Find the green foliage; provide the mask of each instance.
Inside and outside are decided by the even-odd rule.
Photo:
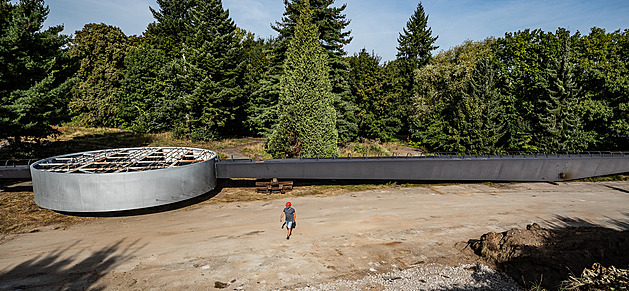
[[[278,115],[278,102],[281,91],[278,83],[283,72],[283,66],[290,40],[294,37],[297,20],[300,16],[302,8],[307,5],[313,12],[313,20],[320,31],[319,40],[328,55],[328,62],[330,69],[328,76],[331,83],[335,99],[334,103],[337,114],[337,130],[342,141],[348,141],[356,138],[358,128],[354,116],[355,107],[348,101],[350,90],[347,80],[348,65],[344,58],[345,52],[342,47],[350,43],[351,39],[349,31],[343,31],[350,23],[343,13],[347,5],[339,7],[332,7],[334,0],[322,0],[306,2],[299,0],[286,0],[284,16],[281,21],[271,27],[279,33],[277,38],[270,40],[266,54],[269,60],[269,68],[260,82],[262,87],[253,96],[251,107],[253,112],[248,119],[247,123],[251,130],[263,134],[268,134],[277,121]]]
[[[296,157],[300,156],[311,157],[336,155],[338,134],[336,130],[336,114],[333,104],[334,98],[328,76],[328,56],[318,41],[318,31],[312,18],[312,11],[306,0],[295,28],[295,35],[288,48],[286,60],[284,64],[284,73],[280,80],[281,91],[279,106],[279,122],[268,143],[269,152],[276,158]]]
[[[258,79],[259,87],[250,95],[249,104],[247,108],[247,116],[245,123],[248,130],[256,135],[268,136],[272,133],[272,129],[278,118],[278,101],[280,90],[279,80],[281,75],[283,63],[283,57],[284,53],[280,54],[275,51],[279,49],[279,40],[275,38],[271,38],[265,44],[263,48],[263,52],[267,60],[267,66],[260,79]]]
[[[450,50],[443,52],[432,58],[428,65],[419,70],[416,77],[418,92],[414,99],[414,113],[412,117],[412,137],[432,151],[459,152],[487,152],[499,150],[506,116],[504,104],[506,100],[498,88],[499,78],[497,66],[493,63],[492,38],[481,42],[467,42]]]
[[[139,115],[129,123],[137,130],[149,132],[172,129],[175,136],[200,141],[212,140],[222,136],[242,134],[245,105],[245,92],[252,92],[255,88],[252,78],[256,78],[261,68],[251,67],[264,65],[249,59],[260,50],[252,35],[247,36],[246,32],[237,29],[228,12],[224,10],[220,0],[194,1],[159,0],[160,10],[151,9],[156,21],[148,27],[142,44],[130,53],[127,63],[128,67],[125,84],[125,98],[135,107],[127,112],[126,116]]]
[[[571,52],[573,57],[575,81],[581,89],[582,100],[578,105],[579,114],[582,118],[584,132],[593,135],[597,149],[626,149],[626,145],[629,139],[629,30],[607,33],[604,29],[593,27],[589,34],[574,40]]]
[[[273,40],[255,39],[253,34],[248,33],[243,36],[241,41],[242,49],[242,59],[246,66],[244,76],[244,85],[245,95],[249,96],[245,109],[245,113],[247,117],[243,119],[243,124],[248,133],[254,135],[266,135],[270,133],[264,131],[272,127],[271,121],[277,120],[276,111],[277,102],[272,104],[273,100],[268,100],[264,98],[270,95],[262,93],[262,87],[269,86],[274,87],[279,86],[279,80],[273,80],[275,84],[263,83],[271,80],[267,75],[271,60],[267,57],[267,53]],[[261,106],[261,104],[266,104],[266,106]]]
[[[491,57],[486,57],[481,59],[476,64],[472,76],[468,81],[465,89],[462,93],[461,98],[458,102],[455,120],[460,132],[461,145],[464,151],[473,152],[484,152],[501,151],[502,147],[501,140],[504,135],[504,130],[506,119],[506,115],[505,108],[503,104],[505,101],[498,86],[499,80],[498,70],[496,65]]]
[[[176,1],[170,0],[156,0],[160,10],[149,8],[156,21],[148,25],[145,35],[149,44],[164,52],[169,59],[176,59],[181,57],[184,44],[190,35],[188,24],[190,20],[190,10],[197,5],[198,0],[180,0]]]
[[[538,115],[540,129],[537,133],[537,147],[544,152],[581,150],[587,147],[587,141],[581,132],[581,124],[580,117],[576,111],[576,107],[579,95],[579,90],[573,80],[573,70],[574,66],[570,61],[569,57],[570,49],[570,40],[565,35],[564,37],[561,54],[557,59],[552,59],[554,66],[548,70],[550,84],[545,88],[546,94],[542,95],[538,101],[539,114]]]
[[[189,12],[190,18],[186,23],[186,30],[190,32],[183,50],[183,57],[179,60],[183,69],[183,77],[179,89],[185,104],[185,120],[183,121],[193,140],[209,140],[221,136],[235,134],[241,129],[238,117],[243,116],[242,83],[243,64],[240,60],[240,40],[236,33],[236,28],[228,12],[224,10],[220,0],[199,1]]]
[[[431,28],[428,25],[428,16],[425,12],[423,6],[420,1],[414,13],[410,18],[405,27],[398,37],[397,58],[403,60],[407,61],[412,69],[418,69],[428,64],[432,51],[439,47],[434,45],[439,36],[432,36]]]
[[[60,122],[67,117],[65,105],[72,80],[68,76],[72,68],[64,48],[68,40],[67,36],[60,34],[63,29],[61,25],[42,29],[49,11],[43,0],[22,0],[16,3],[6,0],[0,0],[0,138],[11,138],[16,141],[25,136],[36,137],[44,137],[53,132],[51,126]]]
[[[72,91],[72,100],[69,105],[70,109],[78,115],[74,118],[77,125],[115,127],[122,125],[122,121],[118,119],[119,109],[127,104],[121,104],[119,96],[125,69],[124,61],[129,48],[127,37],[120,28],[104,24],[91,23],[84,26],[82,30],[76,32],[70,44],[70,56],[77,60],[80,65],[75,75],[77,81]]]
[[[164,51],[157,49],[145,42],[140,45],[131,48],[125,59],[125,74],[121,83],[122,89],[120,96],[121,104],[118,114],[124,128],[130,128],[138,132],[157,132],[171,129],[176,120],[181,106],[166,99],[165,93],[169,64]]]
[[[391,140],[400,130],[402,123],[400,113],[401,104],[398,104],[394,94],[388,94],[386,84],[386,80],[387,76],[385,67],[380,66],[380,62],[381,58],[374,53],[370,54],[364,49],[358,53],[351,57],[346,58],[350,65],[350,70],[348,74],[348,82],[351,89],[351,94],[350,103],[359,108],[355,114],[358,125],[358,136],[370,139]]]
[[[415,146],[435,151],[501,151],[625,150],[629,135],[629,30],[609,32],[594,26],[586,36],[560,28],[553,32],[545,32],[539,29],[510,32],[499,38],[478,42],[469,42],[432,56],[437,36],[433,36],[421,2],[398,37],[397,59],[383,64],[375,52],[370,54],[365,49],[347,58],[343,49],[352,39],[346,29],[350,22],[343,13],[347,5],[334,8],[334,0],[285,0],[285,14],[272,27],[279,33],[276,38],[260,39],[236,26],[218,0],[156,0],[160,8],[151,10],[155,18],[141,37],[126,37],[118,27],[102,24],[88,24],[71,39],[61,34],[62,26],[41,29],[49,11],[42,0],[0,1],[0,137],[16,140],[23,136],[43,137],[52,132],[51,126],[67,119],[71,109],[76,124],[126,128],[141,132],[173,131],[174,136],[200,141],[244,134],[273,136],[270,145],[276,156],[334,155],[336,142],[347,143],[363,138],[382,140],[404,139]],[[306,26],[301,16],[307,9],[311,19]],[[303,42],[295,41],[299,29]]]
[[[408,133],[409,122],[408,117],[411,113],[412,98],[417,93],[418,85],[415,78],[415,72],[429,63],[432,51],[439,47],[434,45],[439,36],[432,36],[431,28],[428,25],[428,16],[425,12],[423,6],[420,2],[408,21],[402,33],[399,33],[397,51],[397,62],[394,67],[398,76],[391,89],[399,101],[400,110],[405,118],[401,119],[402,123],[402,133]]]

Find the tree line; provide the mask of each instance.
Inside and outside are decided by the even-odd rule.
[[[538,29],[508,32],[502,37],[466,42],[455,47],[437,52],[436,39],[428,25],[428,17],[420,2],[399,35],[396,60],[383,62],[377,54],[364,49],[349,57],[343,48],[352,41],[345,12],[346,5],[335,6],[334,0],[285,0],[285,15],[271,26],[278,35],[264,40],[238,27],[218,0],[158,0],[158,8],[150,8],[155,19],[140,36],[126,36],[118,26],[90,23],[70,36],[62,34],[63,26],[42,27],[49,11],[43,0],[0,1],[0,138],[18,141],[24,137],[41,138],[53,133],[52,125],[68,122],[84,126],[125,128],[144,133],[170,131],[178,138],[202,141],[235,136],[263,136],[268,138],[268,149],[277,157],[334,155],[338,144],[362,139],[405,140],[428,151],[469,152],[522,151],[543,152],[597,150],[624,150],[629,140],[629,30],[606,31],[595,27],[584,35],[561,28],[552,33]]]

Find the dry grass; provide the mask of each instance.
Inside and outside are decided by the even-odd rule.
[[[42,208],[35,204],[32,192],[0,192],[0,233],[5,234],[37,231],[38,228],[51,225],[60,225],[60,227],[66,227],[69,225],[94,219],[89,217],[82,217],[66,215],[55,212],[51,210]]]
[[[261,142],[250,145],[248,145],[244,147],[240,150],[241,153],[246,155],[249,156],[253,156],[258,155],[260,158],[265,159],[270,159],[272,158],[271,154],[267,153],[265,146],[265,144]]]
[[[598,263],[594,263],[591,268],[585,268],[580,277],[570,276],[569,279],[563,282],[563,287],[567,290],[629,290],[629,270],[625,269],[621,269],[611,266],[607,268]]]
[[[417,186],[413,184],[408,184],[398,185],[394,183],[368,184],[347,184],[343,185],[321,184],[314,184],[322,182],[309,182],[299,181],[295,183],[292,191],[288,191],[284,194],[278,193],[258,193],[255,188],[255,179],[235,179],[233,180],[219,180],[219,186],[212,194],[211,198],[196,204],[182,208],[182,210],[195,208],[207,204],[216,204],[237,202],[260,201],[268,201],[280,199],[288,199],[292,197],[306,196],[325,197],[344,194],[354,192],[377,189],[406,187]]]

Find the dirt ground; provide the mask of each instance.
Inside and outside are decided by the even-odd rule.
[[[514,228],[523,229],[534,222],[547,229],[563,229],[569,226],[605,227],[618,231],[629,229],[629,182],[525,183],[429,185],[405,188],[386,188],[321,197],[313,196],[290,197],[296,210],[298,226],[289,241],[279,219],[286,199],[212,204],[206,203],[171,211],[91,220],[68,227],[46,226],[27,233],[6,235],[0,237],[0,289],[97,290],[205,290],[215,288],[257,290],[292,289],[338,279],[356,279],[375,272],[384,272],[436,262],[447,265],[484,261],[470,249],[470,242],[489,232],[501,233]]]

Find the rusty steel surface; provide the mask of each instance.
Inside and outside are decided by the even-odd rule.
[[[216,153],[203,149],[172,147],[145,147],[85,152],[54,157],[35,162],[30,166],[35,202],[42,207],[58,211],[75,212],[100,212],[119,211],[151,207],[183,201],[206,193],[216,187],[215,164]]]
[[[461,155],[427,156],[369,157],[349,157],[255,160],[247,159],[218,161],[216,166],[217,178],[249,178],[264,179],[275,178],[288,180],[309,179],[344,180],[441,181],[553,181],[572,180],[607,175],[629,173],[629,152],[599,153],[536,155],[517,154],[501,155]]]

